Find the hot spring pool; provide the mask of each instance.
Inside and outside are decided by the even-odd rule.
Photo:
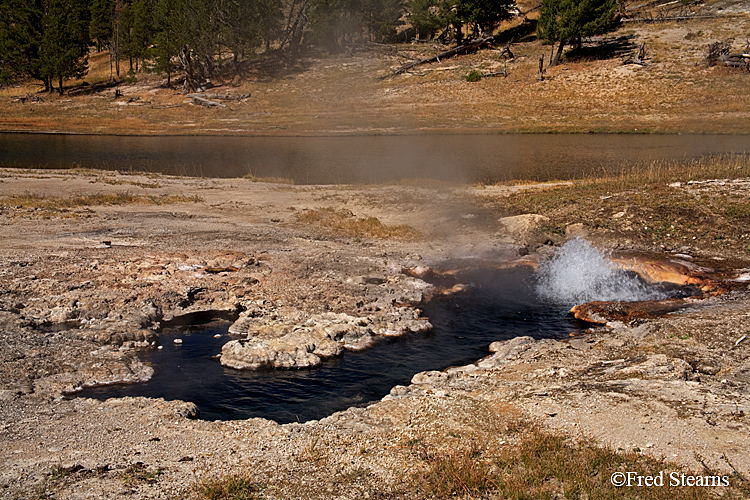
[[[573,240],[560,249],[553,258],[542,264],[538,274],[525,265],[506,269],[480,268],[463,273],[459,281],[470,286],[463,293],[433,299],[422,308],[434,327],[431,332],[378,339],[373,347],[359,352],[347,352],[341,357],[329,359],[313,369],[240,371],[222,367],[215,357],[229,339],[226,320],[161,332],[162,350],[149,350],[142,353],[144,361],[154,367],[154,376],[149,382],[84,389],[78,396],[102,399],[113,397],[140,396],[191,401],[199,407],[202,419],[225,420],[261,417],[283,423],[319,419],[352,406],[361,406],[380,399],[396,385],[408,385],[413,375],[425,370],[441,370],[451,366],[468,364],[488,355],[488,344],[521,336],[540,338],[566,338],[575,333],[582,333],[587,326],[568,315],[569,308],[578,300],[645,300],[667,296],[672,292],[647,287],[636,277],[614,267],[605,255],[582,240]],[[176,346],[172,340],[179,337],[184,342]]]

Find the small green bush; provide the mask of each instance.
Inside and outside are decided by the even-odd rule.
[[[482,77],[481,73],[476,70],[472,70],[465,78],[467,82],[475,82],[479,81],[483,78]]]

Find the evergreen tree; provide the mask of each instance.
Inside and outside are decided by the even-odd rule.
[[[457,14],[461,22],[469,26],[474,36],[478,36],[491,35],[501,22],[512,17],[512,11],[515,6],[515,1],[511,0],[460,0],[456,5]]]
[[[411,13],[410,21],[419,34],[426,32],[427,36],[432,36],[437,32],[442,30],[441,38],[454,38],[458,44],[463,41],[464,27],[468,26],[474,36],[490,35],[503,20],[511,18],[515,0],[410,0],[408,4]]]
[[[174,14],[177,4],[177,0],[158,0],[154,8],[154,35],[153,39],[154,47],[151,53],[153,57],[154,68],[158,73],[167,77],[167,85],[171,86],[171,78],[177,69],[175,58],[179,55],[180,45],[179,35],[174,20]]]
[[[356,1],[352,0],[311,0],[311,6],[309,16],[309,23],[310,31],[309,38],[311,42],[323,47],[332,52],[338,52],[344,44],[349,43],[361,30],[361,24],[357,18]]]
[[[369,34],[371,41],[384,42],[392,41],[395,37],[398,28],[401,24],[401,20],[404,10],[404,0],[365,0],[361,2],[361,17],[364,26]]]
[[[85,75],[88,65],[89,29],[90,15],[88,1],[84,0],[46,0],[45,5],[45,15],[42,22],[43,30],[40,47],[41,69],[41,77],[59,82],[59,93],[63,94],[63,79],[80,78]]]
[[[446,2],[443,0],[411,0],[408,4],[410,10],[409,21],[416,31],[419,38],[423,33],[427,38],[431,38],[438,32],[449,27],[451,20],[445,15],[451,11],[445,7]]]
[[[343,45],[350,44],[356,41],[368,40],[387,41],[394,38],[403,12],[403,0],[312,0],[309,17],[310,33],[310,40],[332,51],[339,51]]]
[[[113,20],[115,5],[115,0],[92,0],[90,5],[91,21],[89,27],[89,34],[91,39],[97,43],[99,52],[104,47],[108,47],[113,35]]]
[[[577,41],[579,46],[583,37],[593,36],[603,34],[616,29],[619,24],[617,0],[543,0],[540,16],[537,28],[539,38],[559,43],[558,48],[551,65],[555,67],[559,62],[565,45]]]
[[[113,78],[113,65],[115,66],[117,78],[120,74],[119,67],[119,63],[121,56],[120,30],[119,21],[121,12],[124,8],[124,4],[115,0],[92,0],[90,5],[91,21],[89,28],[90,38],[96,42],[98,50],[106,49],[109,53],[110,63],[110,78]]]
[[[123,40],[123,55],[129,60],[131,72],[138,69],[138,60],[142,61],[146,59],[148,55],[148,48],[152,41],[153,35],[153,12],[149,0],[133,0],[126,5],[123,11],[121,20],[124,37]]]
[[[233,63],[238,74],[241,73],[240,61],[248,57],[251,51],[265,42],[270,47],[270,40],[278,35],[282,19],[281,1],[277,0],[224,0],[218,6],[217,13],[220,23],[220,30],[218,34],[222,45],[233,54]]]
[[[41,0],[0,0],[0,83],[5,83],[19,77],[30,77],[45,82],[45,90],[50,90],[50,80],[43,75],[40,48],[43,35],[43,27],[44,7]]]

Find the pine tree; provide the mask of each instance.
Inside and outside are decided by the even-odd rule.
[[[84,77],[88,67],[88,55],[90,14],[88,2],[84,0],[47,0],[45,15],[42,22],[43,30],[40,47],[41,73],[43,77],[59,83],[59,93],[63,94],[63,79]]]
[[[30,77],[45,82],[45,90],[50,91],[50,80],[43,75],[40,48],[43,35],[43,27],[44,7],[41,0],[0,0],[0,83],[5,83],[19,77]]]
[[[91,21],[89,28],[90,38],[97,43],[99,52],[104,48],[109,51],[110,65],[110,78],[113,78],[113,64],[115,65],[118,78],[119,76],[119,67],[120,47],[118,41],[118,17],[117,4],[116,0],[92,0],[90,5]]]
[[[464,27],[468,26],[473,36],[490,35],[502,21],[512,17],[512,11],[515,6],[515,0],[411,0],[408,4],[411,12],[410,21],[418,33],[426,32],[430,37],[442,29],[442,38],[454,38],[458,44],[463,41]]]
[[[361,16],[364,27],[369,34],[371,41],[382,42],[394,41],[398,27],[401,25],[401,20],[404,10],[404,0],[366,0],[361,3]]]
[[[175,62],[174,62],[179,52],[180,46],[179,36],[174,21],[174,12],[177,4],[177,0],[158,0],[154,8],[154,38],[153,36],[154,47],[152,53],[154,60],[154,68],[158,73],[167,76],[167,85],[171,86],[171,78],[177,69]]]
[[[593,36],[603,34],[616,29],[619,24],[618,7],[616,0],[543,0],[540,16],[537,28],[539,38],[559,43],[558,48],[551,65],[555,67],[559,62],[565,45],[577,41],[579,45],[583,37]]]
[[[91,21],[89,27],[89,34],[91,39],[97,42],[98,48],[101,52],[101,47],[107,47],[113,35],[113,19],[115,4],[114,0],[92,0],[90,5]]]
[[[445,9],[441,7],[442,0],[412,0],[408,2],[409,11],[409,20],[412,26],[416,31],[418,38],[424,34],[427,38],[431,38],[439,31],[446,28],[449,22],[445,15]]]
[[[122,20],[124,37],[123,40],[123,55],[129,59],[131,71],[138,71],[138,60],[142,61],[146,59],[148,55],[148,47],[152,41],[153,33],[153,12],[149,0],[133,0],[123,9]]]
[[[511,0],[460,0],[456,6],[458,16],[462,22],[470,27],[474,36],[478,36],[491,35],[501,22],[512,17],[512,11],[515,6],[515,1]]]

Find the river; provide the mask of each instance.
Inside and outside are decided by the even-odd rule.
[[[0,166],[28,168],[90,168],[129,171],[146,171],[177,175],[211,177],[238,177],[249,175],[292,179],[297,184],[387,183],[408,179],[424,179],[468,183],[523,179],[541,181],[570,178],[655,160],[681,160],[710,155],[750,153],[750,135],[634,135],[556,134],[502,135],[496,134],[333,137],[253,137],[57,135],[0,133]]]

